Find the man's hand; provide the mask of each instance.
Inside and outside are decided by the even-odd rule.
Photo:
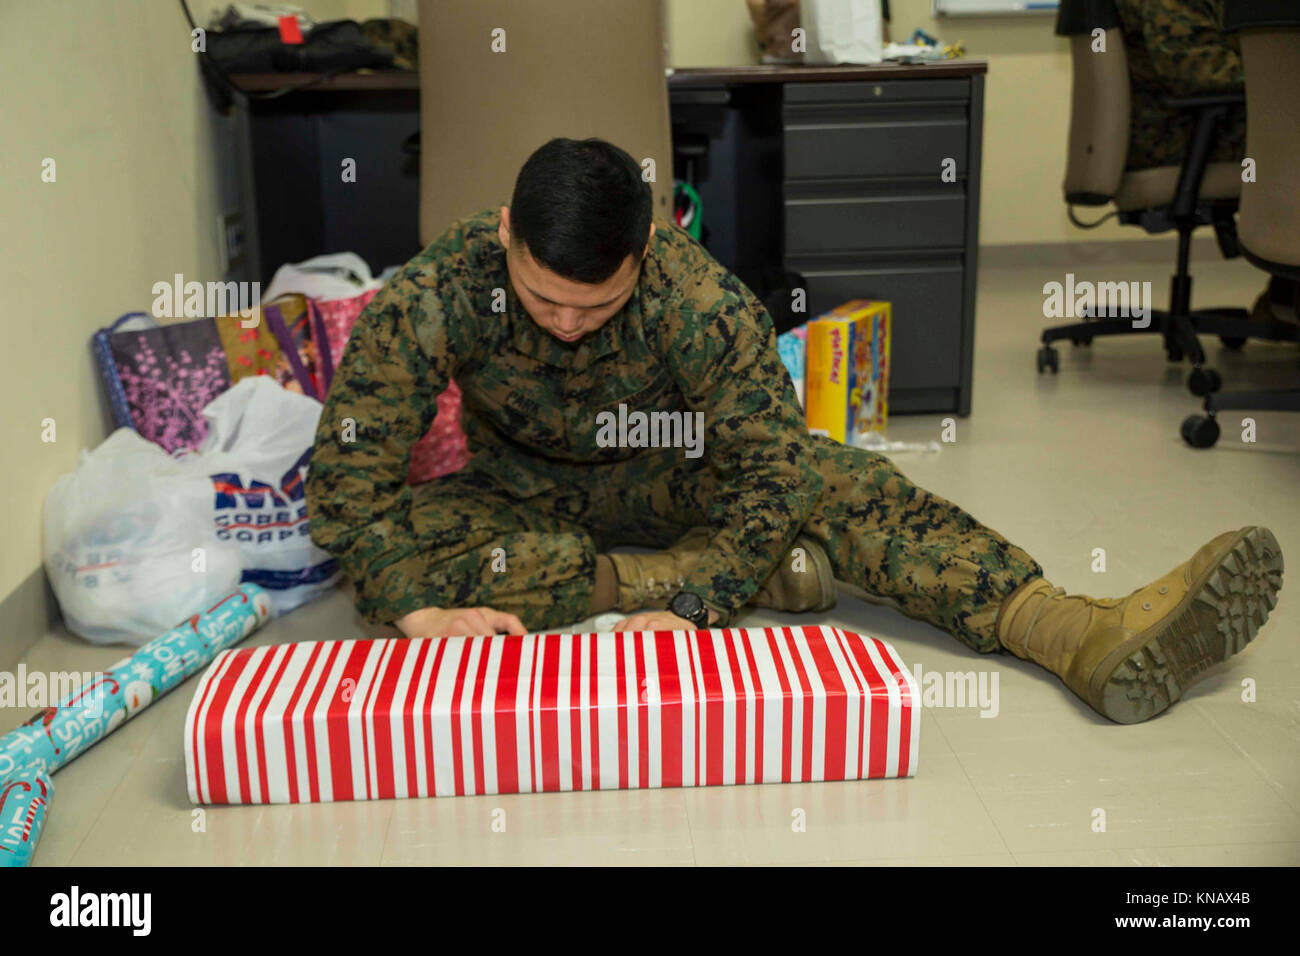
[[[427,608],[413,612],[394,622],[396,627],[408,638],[418,638],[491,635],[499,633],[514,634],[526,634],[526,629],[518,617],[489,607],[452,608],[451,609]]]
[[[699,629],[695,624],[666,610],[639,613],[615,623],[611,629],[616,632],[633,631],[683,630],[692,631]],[[715,611],[709,610],[710,624],[718,618]]]

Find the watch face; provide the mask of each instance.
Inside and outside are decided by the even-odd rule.
[[[702,601],[697,595],[687,592],[682,592],[674,597],[669,606],[669,610],[676,615],[699,625],[706,619],[704,606]]]

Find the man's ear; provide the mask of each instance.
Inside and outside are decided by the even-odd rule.
[[[650,230],[647,238],[647,242],[642,254],[642,258],[643,260],[648,253],[649,245],[655,233],[655,225],[652,220],[650,226]]]
[[[500,210],[500,221],[498,231],[499,238],[503,246],[508,250],[510,245],[509,214],[509,208],[503,205]]]

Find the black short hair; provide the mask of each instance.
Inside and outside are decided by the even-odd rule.
[[[537,263],[565,278],[592,284],[604,281],[614,274],[629,255],[639,258],[648,240],[653,210],[651,189],[642,178],[640,166],[629,154],[604,140],[556,138],[541,146],[528,158],[517,177],[510,206],[510,230],[512,242],[521,242]]]

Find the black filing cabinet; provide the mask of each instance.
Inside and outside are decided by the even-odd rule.
[[[702,185],[705,219],[717,238],[706,246],[764,297],[780,330],[853,298],[884,299],[892,304],[890,412],[970,413],[978,234],[984,66],[961,73],[939,64],[913,67],[790,69],[774,73],[703,71],[672,81],[675,136],[689,95],[702,96],[705,81],[730,92],[733,101],[752,103],[740,117],[763,114],[753,106],[757,73],[780,136],[753,136],[751,142],[726,140],[725,169],[712,168]],[[708,205],[734,170],[745,168],[733,156],[749,156],[776,186],[774,200],[756,190],[742,190],[749,221],[739,222],[735,203]],[[779,268],[759,270],[731,251],[757,230],[775,235]],[[807,314],[781,315],[770,277],[779,275],[789,287],[807,290]],[[768,218],[761,230],[754,222],[755,210]]]

